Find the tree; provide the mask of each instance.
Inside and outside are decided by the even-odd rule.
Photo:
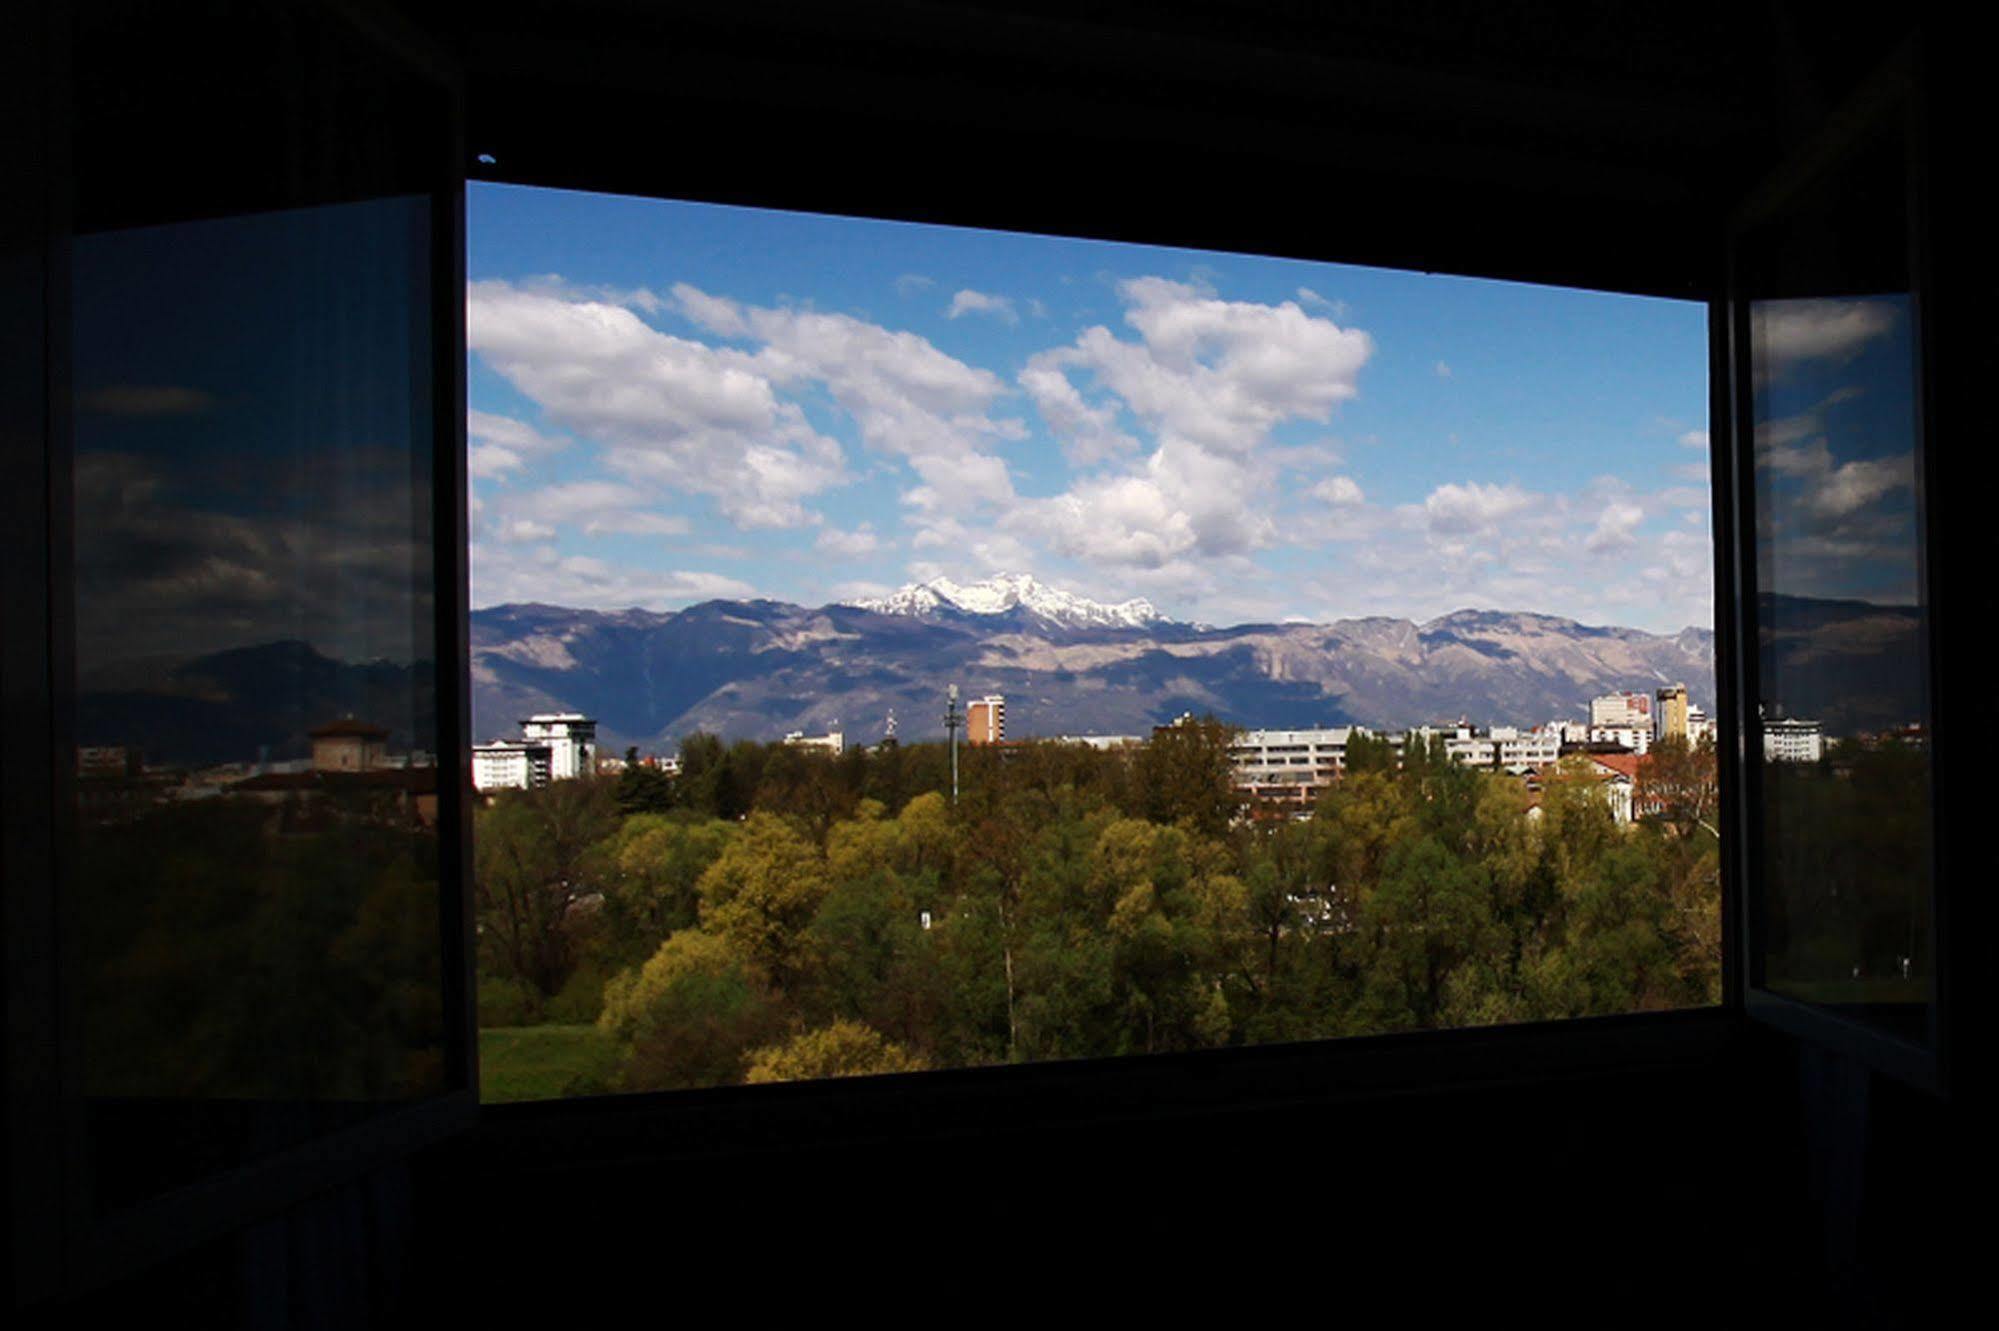
[[[1134,773],[1147,818],[1164,825],[1186,821],[1203,835],[1224,836],[1237,810],[1230,750],[1239,731],[1209,715],[1155,728],[1152,740],[1139,751]]]
[[[601,924],[613,964],[629,966],[651,955],[672,932],[693,926],[699,918],[699,880],[735,837],[739,826],[713,819],[692,819],[682,815],[643,814],[627,817],[618,831],[599,847],[599,877],[605,898]]]
[[[738,835],[700,878],[702,927],[728,940],[744,958],[780,989],[787,989],[799,978],[808,960],[807,928],[832,886],[818,849],[784,819],[762,812],[751,814]]]
[[[586,777],[501,795],[492,807],[480,812],[475,823],[475,904],[481,959],[488,971],[526,982],[545,998],[559,992],[575,961],[572,932],[577,905],[591,890],[587,872],[595,848],[612,830],[616,814],[611,784]]]
[[[679,1089],[735,1083],[740,1077],[746,1051],[770,1040],[781,1027],[782,1015],[778,1000],[727,940],[694,929],[674,933],[641,968],[621,973],[607,985],[598,1026],[627,1045],[624,1084],[628,1090]]]
[[[884,1074],[926,1070],[927,1065],[921,1057],[883,1038],[879,1033],[859,1023],[841,1020],[818,1030],[803,1033],[786,1042],[756,1051],[749,1059],[745,1081],[752,1084]]]
[[[617,782],[616,800],[620,812],[626,815],[665,812],[673,803],[673,780],[657,767],[640,762],[636,745],[626,749],[624,768]]]
[[[1658,740],[1638,765],[1633,808],[1644,814],[1660,817],[1684,837],[1699,827],[1713,833],[1719,798],[1715,749],[1711,739],[1704,738],[1698,746],[1690,746],[1685,736],[1668,736]]]

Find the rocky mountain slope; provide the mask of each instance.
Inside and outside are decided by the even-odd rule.
[[[670,749],[680,735],[701,728],[732,737],[776,738],[791,730],[842,729],[855,742],[874,742],[892,709],[905,739],[940,734],[945,686],[956,682],[967,695],[1005,694],[1009,736],[1139,733],[1184,711],[1209,712],[1249,727],[1352,723],[1391,726],[1464,718],[1483,724],[1528,724],[1581,716],[1593,694],[1685,681],[1698,704],[1713,707],[1713,636],[1703,629],[1666,636],[1533,614],[1464,611],[1424,623],[1385,618],[1213,628],[1170,621],[1142,603],[1068,605],[1026,579],[994,596],[961,595],[959,586],[930,583],[869,604],[810,608],[772,601],[712,601],[672,614],[575,610],[543,605],[504,605],[473,613],[474,728],[481,737],[510,733],[517,718],[541,709],[574,708],[600,718],[607,746],[630,743]]]

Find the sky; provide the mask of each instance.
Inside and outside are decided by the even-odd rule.
[[[1422,620],[1462,608],[1532,611],[1662,632],[1711,624],[1706,309],[1702,304],[1323,263],[474,183],[468,191],[468,326],[474,606],[534,600],[576,607],[672,609],[712,598],[767,597],[810,605],[882,594],[912,581],[1018,572],[1104,602],[1144,596],[1171,618],[1217,624],[1384,615]]]

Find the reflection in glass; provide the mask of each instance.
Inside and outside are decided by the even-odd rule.
[[[1838,218],[1836,234],[1782,232],[1772,238],[1763,298],[1750,308],[1749,337],[1752,366],[1761,732],[1762,982],[1773,991],[1839,1010],[1909,1038],[1926,1039],[1931,883],[1929,712],[1925,653],[1913,304],[1907,287],[1899,155],[1878,151],[1828,185],[1815,216]],[[1864,195],[1868,206],[1839,208],[1838,198]]]
[[[130,1201],[445,1087],[439,944],[435,659],[432,595],[429,202],[401,198],[104,233],[78,242],[75,273],[78,898],[82,1087],[88,1097],[100,1202]]]

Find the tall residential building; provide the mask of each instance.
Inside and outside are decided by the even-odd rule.
[[[844,732],[835,730],[823,735],[813,736],[801,731],[787,732],[783,741],[787,746],[823,752],[831,756],[840,756],[844,751]]]
[[[548,745],[550,753],[550,773],[553,780],[564,780],[594,773],[597,721],[574,712],[557,714],[537,714],[520,722],[523,743]]]
[[[1689,738],[1689,705],[1687,689],[1683,683],[1659,688],[1656,695],[1657,704],[1654,717],[1654,736],[1657,741],[1675,737],[1685,740]]]
[[[1303,730],[1254,730],[1242,732],[1228,750],[1236,792],[1251,799],[1309,806],[1322,790],[1330,786],[1343,769],[1347,744],[1356,727],[1341,727]]]
[[[1005,739],[1005,703],[1003,695],[994,694],[969,702],[967,709],[967,742],[972,745],[997,744]]]
[[[1653,718],[1650,698],[1642,692],[1622,692],[1602,695],[1592,699],[1589,705],[1589,724],[1592,729],[1603,728],[1627,729],[1641,727],[1649,731],[1653,728]]]

